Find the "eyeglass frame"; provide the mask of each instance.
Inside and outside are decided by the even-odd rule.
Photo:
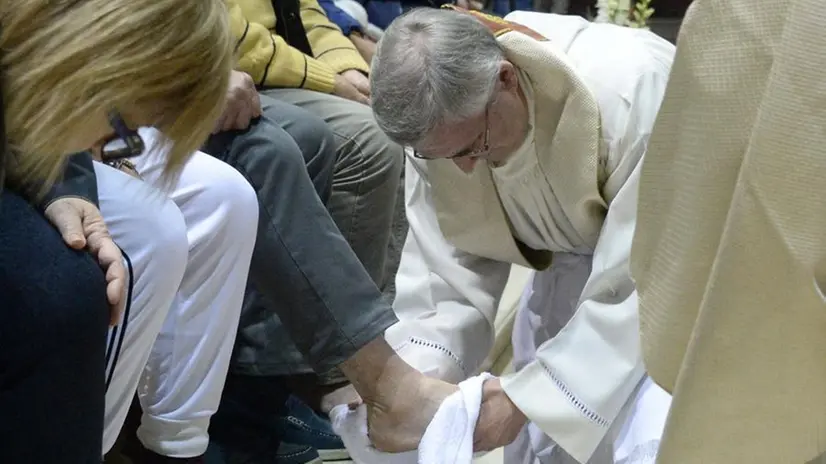
[[[101,152],[101,160],[105,162],[111,162],[136,157],[143,154],[146,147],[144,141],[138,132],[129,128],[119,113],[113,110],[109,113],[108,117],[109,123],[115,133],[113,137],[104,142]],[[118,140],[122,141],[126,145],[121,148],[111,149],[107,150],[107,145]]]
[[[453,160],[477,156],[488,153],[490,150],[490,128],[489,113],[490,105],[487,105],[485,109],[485,128],[482,148],[481,147],[468,151],[465,149],[460,152],[450,156],[441,158],[433,158],[420,155],[418,151],[413,151],[413,157],[418,159],[431,161],[441,159]],[[478,140],[478,136],[474,141],[474,144]]]

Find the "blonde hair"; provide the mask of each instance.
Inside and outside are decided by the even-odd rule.
[[[6,130],[10,153],[9,174],[19,182],[49,184],[59,176],[68,154],[55,149],[60,141],[70,137],[89,116],[138,105],[163,104],[166,110],[158,127],[167,137],[164,148],[169,151],[167,173],[175,172],[206,139],[222,109],[232,65],[233,42],[224,0],[3,0],[0,9],[0,71]]]

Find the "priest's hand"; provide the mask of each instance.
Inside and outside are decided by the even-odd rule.
[[[474,435],[474,451],[489,451],[512,443],[516,438],[518,434],[527,421],[526,417],[509,398],[502,388],[499,377],[485,381],[483,388],[483,398],[481,408]]]

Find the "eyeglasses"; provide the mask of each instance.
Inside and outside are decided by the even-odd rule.
[[[490,134],[489,113],[489,109],[490,105],[488,105],[485,110],[485,130],[483,134],[483,142],[482,147],[472,148],[478,138],[474,140],[474,144],[470,147],[459,152],[451,156],[442,158],[433,158],[421,155],[418,151],[414,151],[413,156],[416,158],[425,160],[444,159],[454,159],[452,160],[463,158],[481,156],[487,154],[490,150],[490,142],[489,138]]]
[[[104,143],[101,153],[101,157],[102,161],[107,162],[115,161],[140,156],[145,150],[145,144],[142,138],[137,131],[130,129],[117,111],[111,111],[108,117],[111,126],[115,133],[113,137]]]

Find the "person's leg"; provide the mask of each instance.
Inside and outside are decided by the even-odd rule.
[[[331,129],[336,138],[337,158],[333,182],[333,192],[329,208],[334,219],[345,237],[379,288],[384,288],[388,280],[385,275],[386,254],[404,160],[402,148],[388,139],[378,127],[373,117],[370,107],[332,95],[301,89],[270,89],[265,94],[300,107],[323,119]]]
[[[177,294],[151,353],[138,395],[144,412],[137,436],[146,449],[163,456],[182,458],[201,456],[207,449],[209,420],[218,408],[234,344],[258,223],[258,206],[255,193],[246,180],[228,165],[201,152],[196,152],[170,186],[166,184],[161,172],[166,160],[163,152],[153,150],[136,160],[137,169],[146,182],[164,190],[181,211],[185,222],[188,253],[185,271]],[[157,132],[143,129],[141,133],[149,146],[158,138]]]
[[[107,348],[106,381],[106,410],[103,452],[108,452],[117,440],[138,385],[145,374],[145,367],[154,343],[177,292],[185,269],[188,252],[185,223],[179,210],[165,195],[143,182],[113,168],[96,162],[95,167],[101,212],[113,238],[122,250],[129,274],[129,284],[127,288],[127,303],[121,324],[111,330],[106,342]]]
[[[55,229],[21,197],[7,190],[0,192],[0,461],[6,463],[36,463],[41,464],[74,463],[83,464],[100,463],[104,409],[104,384],[105,338],[109,316],[103,272],[88,253],[69,249]]]
[[[258,424],[272,429],[284,414],[287,394],[285,375],[329,369],[348,358],[363,345],[381,334],[396,319],[390,307],[382,301],[380,293],[334,223],[322,200],[329,195],[332,170],[335,161],[334,138],[324,121],[292,105],[262,97],[265,115],[246,132],[214,135],[203,150],[226,161],[245,175],[257,192],[260,206],[259,234],[250,272],[251,284],[246,297],[231,375],[213,431],[213,437],[221,435],[227,445],[245,446],[249,452],[277,445],[277,437],[250,443],[251,434],[239,437],[245,444],[232,443],[231,423]],[[247,393],[253,391],[267,391],[262,395]],[[245,413],[249,419],[240,420]]]
[[[233,166],[244,175],[257,192],[260,209],[259,231],[250,272],[250,280],[255,288],[247,294],[233,366],[236,372],[254,375],[285,375],[328,370],[346,360],[360,348],[381,334],[395,319],[392,309],[383,301],[376,287],[330,216],[308,174],[306,159],[317,159],[320,172],[329,161],[331,134],[320,120],[295,107],[278,102],[265,106],[263,117],[247,131],[240,133],[227,133],[212,137],[205,150]],[[299,349],[290,350],[287,342],[290,338]]]

